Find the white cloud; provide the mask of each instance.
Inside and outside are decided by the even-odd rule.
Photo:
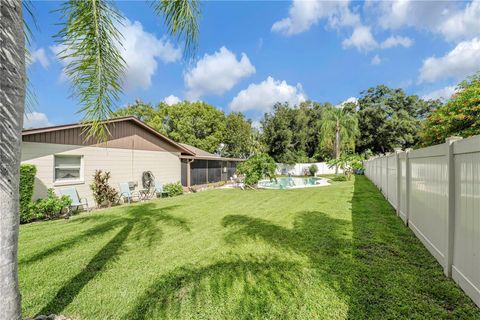
[[[234,111],[240,111],[255,110],[263,112],[269,112],[276,102],[287,102],[293,106],[305,101],[307,98],[300,83],[295,86],[290,85],[285,81],[279,81],[269,76],[267,79],[260,83],[256,84],[251,84],[245,89],[239,92],[230,103],[230,109]]]
[[[449,40],[459,40],[469,38],[480,35],[480,0],[475,0],[470,3],[468,3],[464,9],[456,12],[447,18],[439,27],[440,32]]]
[[[181,99],[176,96],[172,95],[168,95],[170,96],[165,97],[163,101],[168,105],[170,106],[178,103],[181,102]]]
[[[160,39],[151,33],[144,31],[142,24],[139,21],[131,22],[127,20],[124,26],[119,28],[124,38],[122,42],[124,49],[120,48],[122,56],[126,62],[127,68],[124,80],[124,85],[125,89],[130,91],[137,87],[148,89],[151,85],[151,79],[157,68],[159,60],[165,63],[170,63],[178,61],[181,57],[181,49],[177,48],[169,41],[164,38]]]
[[[373,65],[379,65],[382,61],[378,54],[376,55],[372,58],[371,63]]]
[[[413,40],[411,38],[398,36],[391,36],[388,38],[380,44],[381,49],[386,49],[398,46],[402,46],[407,48],[411,46],[413,44]]]
[[[348,8],[348,1],[326,1],[316,0],[312,1],[294,0],[289,10],[289,16],[274,23],[272,26],[271,30],[275,32],[280,32],[289,35],[293,35],[307,31],[321,20],[326,18],[330,19],[331,25],[342,25],[355,23],[359,21],[359,16],[352,14]]]
[[[358,98],[354,97],[350,97],[348,98],[339,104],[334,107],[337,107],[338,108],[346,106],[344,105],[348,103],[352,103],[357,106],[358,106]]]
[[[30,58],[28,62],[29,66],[39,62],[44,69],[47,69],[50,63],[45,50],[44,48],[40,48],[31,52],[30,53]]]
[[[452,78],[461,79],[477,71],[478,71],[480,58],[480,38],[475,38],[470,41],[465,41],[460,43],[451,51],[444,56],[439,58],[435,57],[430,57],[424,60],[420,71],[419,82],[433,82],[444,79]]]
[[[446,87],[433,91],[422,96],[422,99],[427,100],[433,99],[434,100],[438,99],[447,100],[454,94],[456,90],[456,86],[446,86]]]
[[[474,0],[470,3],[462,1],[426,1],[404,0],[402,1],[369,1],[365,8],[374,10],[376,15],[379,16],[378,21],[379,25],[386,29],[398,29],[402,27],[412,27],[440,34],[448,41],[460,41],[480,35],[480,0]]]
[[[23,127],[27,129],[30,128],[37,128],[49,126],[52,126],[53,124],[49,122],[48,117],[43,113],[36,112],[32,112],[30,113],[26,113],[24,116],[24,123]]]
[[[119,26],[119,31],[123,36],[122,43],[123,47],[119,47],[120,52],[126,63],[126,72],[123,81],[123,86],[127,91],[131,91],[139,87],[147,90],[151,85],[151,78],[155,73],[158,66],[158,60],[164,63],[173,63],[180,59],[182,54],[181,49],[177,48],[168,40],[164,38],[159,39],[154,34],[144,31],[142,24],[137,21],[132,22],[126,19],[124,26]],[[56,55],[65,50],[65,46],[61,45],[55,45],[50,47],[51,51]],[[71,62],[71,59],[60,60],[60,63],[64,66]],[[60,80],[66,80],[66,76],[63,71]]]
[[[213,94],[220,95],[229,90],[241,80],[255,73],[256,70],[245,53],[242,53],[239,61],[234,54],[225,47],[221,47],[220,50],[211,55],[205,54],[203,58],[198,61],[194,67],[185,72],[184,76],[184,80],[187,91],[187,96],[189,100],[196,100],[206,94]]]
[[[373,36],[371,32],[370,27],[360,25],[355,27],[353,32],[350,38],[343,40],[342,44],[344,48],[354,47],[360,51],[369,51],[376,48],[378,44]]]

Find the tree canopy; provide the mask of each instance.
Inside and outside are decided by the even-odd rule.
[[[359,130],[359,134],[356,147],[358,152],[370,150],[374,153],[383,153],[393,151],[395,147],[407,148],[413,146],[418,143],[420,126],[421,121],[434,109],[440,106],[440,101],[436,100],[424,100],[415,95],[408,95],[401,89],[393,89],[384,85],[380,85],[362,92],[358,102],[358,111],[357,111]]]
[[[247,158],[251,153],[251,141],[253,133],[250,121],[245,118],[242,113],[231,113],[227,117],[223,111],[211,105],[204,102],[191,102],[185,101],[172,105],[168,105],[162,102],[156,106],[137,100],[136,102],[118,110],[113,115],[120,116],[132,115],[137,117],[165,135],[177,142],[189,144],[212,153],[219,151],[219,146],[223,143],[222,155],[233,157],[238,157]]]
[[[431,113],[422,125],[422,131],[420,145],[425,146],[443,143],[447,137],[454,136],[459,136],[466,137],[480,134],[480,73],[477,74],[459,84],[456,91],[457,91],[447,103]]]

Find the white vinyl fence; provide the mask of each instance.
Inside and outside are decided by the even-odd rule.
[[[480,135],[466,139],[454,137],[447,139],[446,143],[416,150],[398,151],[388,155],[372,158],[365,162],[365,174],[380,190],[396,210],[398,215],[412,230],[442,266],[446,275],[453,278],[472,299],[480,307]]]
[[[335,174],[335,167],[330,168],[326,162],[318,162],[316,163],[307,163],[287,164],[277,163],[277,169],[275,173],[284,175],[289,174],[298,176],[303,175],[308,171],[309,167],[313,164],[317,165],[318,170],[316,175],[329,174]],[[338,172],[343,172],[340,168]]]

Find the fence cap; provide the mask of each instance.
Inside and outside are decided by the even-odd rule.
[[[448,143],[450,143],[464,139],[460,136],[452,136],[445,139],[447,140],[444,140]]]
[[[402,150],[402,148],[401,147],[398,147],[394,148],[394,151],[397,152],[401,152]]]

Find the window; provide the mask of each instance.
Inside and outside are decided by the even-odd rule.
[[[54,172],[55,181],[60,183],[77,182],[83,181],[83,156],[58,155],[54,155],[54,166],[55,174]]]

